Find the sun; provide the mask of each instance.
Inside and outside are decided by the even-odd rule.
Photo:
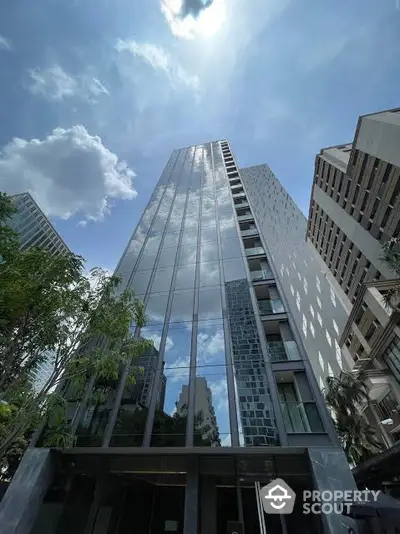
[[[182,0],[162,0],[162,10],[171,28],[172,33],[178,37],[189,39],[197,37],[209,38],[213,36],[219,31],[226,19],[226,9],[225,0],[214,0],[212,4],[201,12],[197,18],[189,15],[183,19],[179,15],[181,11],[182,4]]]

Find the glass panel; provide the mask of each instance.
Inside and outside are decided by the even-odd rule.
[[[233,260],[224,261],[223,265],[224,271],[224,278],[225,282],[236,280],[246,279],[246,273],[244,263],[241,257]]]
[[[241,248],[239,239],[227,239],[229,240],[222,241],[222,253],[223,259],[227,259],[241,257],[242,251],[241,253]]]
[[[219,259],[218,248],[216,243],[202,243],[201,246],[200,257],[200,261],[202,262],[206,262]]]
[[[200,286],[210,286],[219,285],[220,281],[219,262],[211,262],[207,263],[200,263]]]
[[[146,249],[149,250],[158,250],[162,235],[160,233],[156,235],[152,235],[148,237],[148,240],[146,245]]]
[[[223,240],[233,238],[238,238],[238,233],[235,221],[233,217],[234,216],[225,218],[220,218],[219,224],[220,226],[220,231],[221,239]]]
[[[165,269],[158,269],[155,274],[152,285],[151,289],[151,293],[155,293],[163,291],[168,291],[170,287],[173,273],[173,267]]]
[[[182,265],[178,267],[176,275],[175,284],[175,289],[189,289],[194,287],[195,275],[195,270],[196,266],[194,263],[190,265]]]
[[[171,310],[170,322],[176,322],[191,321],[193,317],[194,294],[193,290],[189,291],[178,291],[174,293]]]
[[[148,285],[152,272],[150,269],[149,271],[145,271],[138,273],[135,274],[133,281],[132,286],[136,294],[142,294],[146,292]]]
[[[157,252],[156,250],[150,252],[145,250],[143,253],[141,258],[138,264],[137,271],[142,271],[154,269],[153,268]]]
[[[146,307],[147,324],[161,324],[164,322],[168,299],[168,294],[163,294],[159,293],[150,295]]]
[[[271,361],[283,361],[292,360],[290,361],[301,360],[300,355],[295,341],[267,341],[267,345],[269,356]]]
[[[180,235],[179,232],[174,232],[176,233],[167,233],[165,236],[163,244],[163,248],[166,248],[175,246],[178,244],[179,236]]]
[[[275,299],[271,299],[271,304],[273,313],[284,313],[285,311],[282,302],[279,298]]]
[[[180,247],[180,254],[178,262],[179,265],[185,265],[193,263],[196,263],[197,248],[196,244],[191,246],[186,246]]]
[[[157,267],[158,268],[162,268],[174,266],[177,250],[176,246],[171,248],[163,248],[160,255],[159,260]]]
[[[216,217],[215,210],[213,211],[202,212],[201,224],[202,228],[206,227],[211,225],[212,226],[216,224]]]
[[[184,231],[182,238],[181,244],[184,245],[193,245],[197,243],[197,238],[198,232],[197,228],[195,228]]]
[[[317,406],[314,402],[308,402],[304,404],[304,408],[308,421],[310,427],[310,431],[314,433],[321,433],[325,432]]]
[[[306,413],[303,404],[300,402],[281,402],[282,415],[283,417],[285,428],[288,433],[307,433],[311,432]]]
[[[197,345],[197,361],[195,389],[195,412],[196,412],[194,441],[196,446],[227,446],[231,445],[227,386],[224,335],[222,322],[205,321],[198,324]]]
[[[202,243],[212,242],[216,242],[217,240],[217,233],[216,226],[208,226],[201,229],[201,239]]]
[[[137,375],[136,383],[125,387],[113,432],[110,444],[111,447],[129,447],[142,445],[148,411],[155,387],[154,380],[160,357],[159,350],[162,333],[162,326],[156,327],[145,327],[141,329],[140,336],[145,339],[151,339],[154,344],[154,348],[150,349],[134,362],[135,364],[143,369],[142,373]],[[157,403],[158,409],[163,400],[160,394]]]
[[[198,315],[199,319],[205,319],[222,318],[222,311],[221,298],[220,291],[215,289],[200,289],[199,294],[199,308]]]
[[[186,414],[188,399],[189,373],[192,322],[169,325],[167,334],[166,347],[164,357],[164,366],[160,397],[162,401],[155,415],[151,446],[184,446],[186,433]]]

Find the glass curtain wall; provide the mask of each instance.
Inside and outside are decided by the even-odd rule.
[[[238,343],[230,334],[232,323],[228,318],[231,313],[228,289],[232,290],[232,284],[241,283],[250,300],[245,263],[220,144],[216,142],[178,150],[173,153],[156,187],[153,195],[117,267],[117,272],[122,278],[121,290],[130,286],[145,305],[148,324],[140,331],[132,326],[133,335],[153,340],[154,348],[137,363],[145,370],[134,386],[124,386],[124,374],[105,405],[96,407],[95,411],[103,413],[101,426],[91,430],[90,410],[85,413],[84,434],[96,433],[103,446],[222,446],[239,445],[239,438],[249,432],[273,436],[272,440],[240,439],[242,444],[251,445],[275,443],[275,430],[260,430],[264,423],[270,428],[273,424],[273,416],[268,404],[268,390],[259,352],[251,356],[251,345],[246,345],[246,364],[242,367],[232,351]],[[250,377],[251,357],[257,360],[257,379]],[[249,407],[257,408],[259,417],[253,421],[247,420],[253,414]],[[246,316],[236,318],[245,325]],[[243,388],[247,388],[247,396],[243,402]],[[250,305],[245,313],[255,314]]]

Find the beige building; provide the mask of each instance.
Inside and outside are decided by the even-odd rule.
[[[363,414],[367,421],[377,429],[377,433],[384,445],[392,451],[385,453],[388,458],[387,465],[377,456],[373,467],[378,486],[385,480],[399,477],[398,471],[393,472],[392,454],[400,442],[400,313],[398,303],[390,307],[385,306],[383,295],[392,287],[395,274],[382,259],[382,245],[400,234],[400,108],[363,116],[359,118],[353,143],[322,149],[316,159],[306,239],[316,249],[322,272],[328,277],[332,277],[335,292],[349,315],[347,323],[341,333],[339,344],[343,358],[349,369],[364,369],[367,374],[367,382],[371,403],[363,408]],[[369,467],[359,467],[356,474],[357,483],[376,484],[370,477]]]
[[[365,407],[363,414],[371,425],[378,428],[380,437],[387,447],[391,447],[396,441],[400,440],[400,314],[399,308],[387,307],[383,301],[383,295],[392,285],[391,281],[368,282],[363,285],[355,302],[347,324],[339,343],[346,358],[354,361],[354,369],[366,370],[368,387],[371,401],[370,405]]]
[[[358,123],[353,143],[322,149],[316,159],[307,232],[307,239],[317,250],[322,261],[335,277],[339,294],[350,312],[351,306],[356,300],[364,283],[375,280],[391,279],[394,275],[380,259],[382,244],[392,237],[400,235],[400,108],[360,117]]]

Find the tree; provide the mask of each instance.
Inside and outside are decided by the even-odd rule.
[[[355,465],[381,451],[382,447],[376,436],[374,428],[369,425],[364,419],[360,412],[362,403],[369,403],[368,389],[365,382],[366,376],[365,372],[343,372],[337,377],[331,376],[326,379],[326,387],[324,391],[325,400],[329,408],[331,408],[337,433],[347,456],[349,461]]]
[[[383,245],[383,254],[381,258],[394,273],[397,279],[392,288],[389,289],[383,296],[385,304],[388,308],[397,307],[400,303],[400,235],[390,240]]]
[[[4,260],[0,264],[0,456],[3,460],[39,423],[46,422],[44,442],[52,446],[71,445],[72,437],[67,418],[68,401],[78,402],[83,398],[88,383],[93,384],[91,399],[101,403],[110,391],[111,384],[118,379],[121,366],[130,365],[128,383],[133,383],[139,370],[133,363],[151,344],[149,340],[133,339],[131,326],[134,322],[140,327],[145,324],[144,306],[129,289],[118,295],[119,278],[107,274],[103,269],[93,269],[87,275],[83,258],[73,254],[53,255],[44,249],[18,250],[16,235],[4,228],[11,213],[8,198],[0,195],[0,254]],[[39,389],[33,384],[32,373],[45,360],[51,361],[53,370],[46,383]],[[61,387],[68,392],[68,400],[62,395]]]

